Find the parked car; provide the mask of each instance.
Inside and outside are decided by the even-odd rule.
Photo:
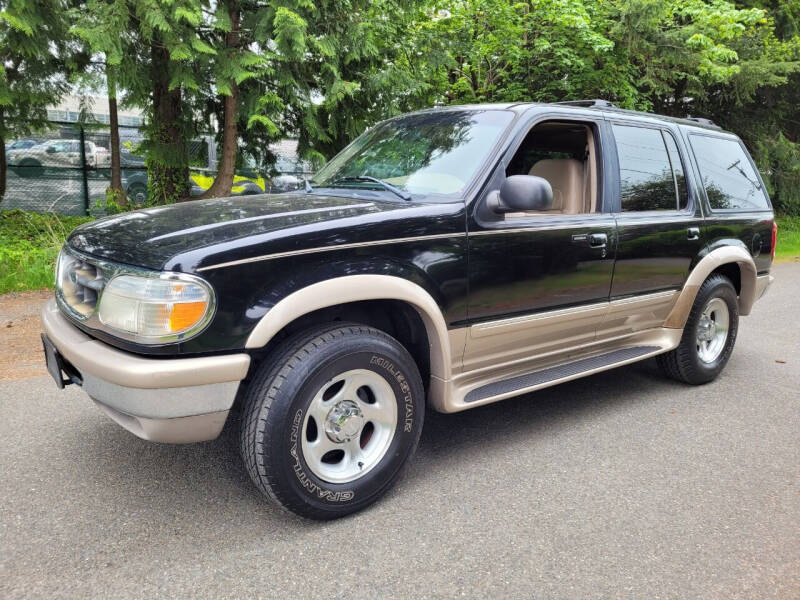
[[[128,199],[135,206],[143,206],[148,198],[147,173],[143,158],[127,150],[123,150],[121,154],[122,174],[122,184]],[[256,167],[252,161],[246,159],[244,167],[236,172],[234,176],[234,183],[231,189],[231,196],[260,194],[265,192],[265,181],[258,173]],[[199,196],[206,192],[214,182],[216,170],[211,168],[216,166],[212,159],[208,157],[208,168],[193,167],[190,171],[190,195]],[[203,152],[204,146],[198,141],[194,141],[198,152]],[[209,137],[209,145],[205,148],[213,148],[216,153],[213,139]]]
[[[73,168],[82,166],[81,160],[81,140],[69,139],[52,139],[26,148],[12,150],[7,155],[8,166],[27,167],[52,167]],[[110,166],[110,154],[107,149],[97,145],[91,141],[84,141],[85,149],[86,165],[90,168],[106,168]]]
[[[304,188],[305,184],[305,178],[300,175],[289,173],[281,173],[270,178],[267,185],[267,189],[272,193],[280,193],[292,191]]]
[[[129,201],[135,206],[141,206],[145,204],[148,192],[147,183],[147,171],[142,169],[123,169],[123,188]],[[231,196],[260,194],[264,193],[262,177],[251,178],[237,174],[234,175],[234,184],[231,189]],[[206,192],[213,182],[215,177],[194,169],[190,174],[190,195],[199,196]]]
[[[193,442],[217,438],[233,409],[240,413],[240,454],[257,489],[287,509],[309,518],[330,519],[360,510],[380,498],[400,476],[419,443],[426,405],[446,414],[472,408],[655,356],[666,375],[688,384],[701,385],[717,378],[733,353],[739,323],[770,284],[777,229],[766,189],[741,139],[703,120],[670,118],[622,110],[600,100],[557,104],[509,104],[440,108],[397,117],[374,126],[328,163],[303,192],[185,203],[143,210],[86,224],[71,233],[58,260],[56,295],[43,310],[45,356],[57,385],[78,384],[116,422],[140,437],[161,442]]]
[[[6,161],[8,163],[8,153],[14,150],[23,150],[29,148],[38,144],[39,142],[33,139],[22,139],[13,141],[5,145]]]
[[[273,193],[287,192],[305,188],[305,180],[306,182],[305,169],[307,166],[303,161],[282,156],[278,156],[275,163],[274,168],[275,175],[269,178],[267,185],[267,190]]]

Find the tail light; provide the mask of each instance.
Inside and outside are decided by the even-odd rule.
[[[774,260],[776,250],[777,238],[778,224],[774,220],[772,229],[771,250],[771,260]]]

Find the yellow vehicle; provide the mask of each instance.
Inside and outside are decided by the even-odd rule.
[[[194,167],[190,170],[191,188],[191,196],[200,196],[212,186],[216,174],[217,154],[217,146],[212,136],[205,136],[201,139],[192,141],[190,152],[194,164],[203,163],[204,167]],[[234,174],[234,181],[231,191],[231,195],[247,195],[264,193],[266,189],[265,179],[259,174],[255,162],[249,157],[244,157],[243,167]]]
[[[242,174],[236,173],[234,176],[234,181],[231,191],[231,195],[240,195],[259,194],[265,192],[266,186],[264,178],[254,172],[252,174],[246,170]],[[205,170],[197,170],[193,169],[190,174],[190,178],[192,183],[191,194],[194,196],[202,194],[210,188],[214,181],[214,173],[210,173]]]
[[[190,160],[193,165],[190,170],[190,196],[200,196],[210,188],[215,179],[217,159],[216,144],[210,135],[190,142]],[[146,202],[148,193],[147,173],[143,158],[133,153],[132,146],[122,149],[122,165],[123,187],[129,200],[136,206],[141,206]],[[244,156],[244,166],[234,174],[234,183],[231,190],[231,195],[247,195],[264,193],[266,189],[266,180],[258,173],[257,166],[251,158]]]

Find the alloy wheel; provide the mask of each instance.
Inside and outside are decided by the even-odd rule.
[[[302,431],[302,450],[305,461],[311,471],[322,480],[331,483],[346,483],[359,478],[376,466],[385,455],[392,441],[397,423],[397,399],[389,383],[377,373],[366,369],[356,369],[342,373],[325,383],[315,395],[306,411]]]
[[[696,343],[699,359],[705,363],[712,363],[719,358],[725,346],[728,335],[730,320],[730,314],[726,302],[721,298],[713,297],[706,304],[697,325]]]

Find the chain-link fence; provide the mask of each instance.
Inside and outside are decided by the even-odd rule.
[[[71,123],[57,123],[49,133],[10,141],[6,146],[7,177],[5,195],[0,208],[7,210],[16,208],[39,212],[56,212],[68,215],[102,214],[106,212],[106,190],[109,186],[111,173],[110,135],[108,130]],[[309,164],[296,158],[296,142],[285,140],[273,148],[277,160],[271,176],[251,162],[246,161],[236,172],[232,195],[287,191],[301,187],[312,172]],[[122,186],[130,203],[141,206],[147,199],[147,173],[142,156],[137,155],[136,150],[142,139],[140,129],[133,127],[119,127]],[[190,143],[191,195],[200,195],[212,184],[217,166],[217,149],[212,136],[204,136]]]
[[[111,160],[109,132],[93,128],[86,128],[76,124],[58,124],[55,128],[45,134],[9,141],[6,146],[7,177],[6,182],[6,193],[0,208],[9,209],[16,208],[41,212],[57,212],[70,215],[81,215],[104,212],[105,192],[109,185]],[[135,192],[143,193],[142,200],[146,199],[146,172],[143,159],[133,154],[132,150],[142,138],[138,128],[120,127],[121,158],[123,185]]]

